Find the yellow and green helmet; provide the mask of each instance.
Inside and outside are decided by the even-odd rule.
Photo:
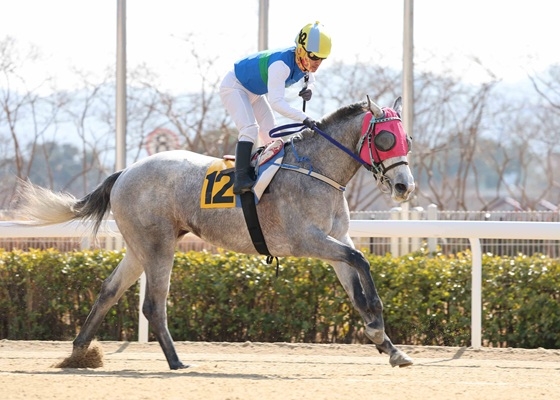
[[[300,54],[306,52],[308,56],[312,58],[315,57],[323,59],[327,58],[331,51],[331,37],[325,31],[324,26],[317,21],[313,24],[308,24],[302,28],[296,38],[296,52]]]

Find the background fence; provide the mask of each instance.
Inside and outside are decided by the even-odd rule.
[[[368,211],[352,212],[350,217],[354,220],[430,220],[453,221],[499,221],[530,222],[560,222],[560,213],[556,211],[494,211],[490,212],[478,211],[440,211],[433,205],[426,210],[420,207],[404,211],[399,206],[387,211]],[[455,254],[470,248],[469,239],[457,237],[425,238],[407,238],[404,231],[401,238],[354,238],[355,243],[358,248],[365,248],[374,254],[385,254],[389,253],[395,256],[407,254],[418,249],[422,246],[427,246],[430,251],[440,251],[443,255]],[[481,238],[481,252],[502,256],[514,256],[518,254],[531,254],[540,253],[553,258],[560,258],[560,240],[520,239],[487,239]]]
[[[356,220],[431,220],[454,221],[497,221],[560,222],[560,213],[556,211],[494,211],[490,212],[472,211],[439,211],[434,204],[426,209],[419,207],[404,211],[399,206],[385,211],[360,211],[351,213],[351,219]],[[430,238],[408,237],[404,231],[401,237],[396,238],[384,237],[359,237],[353,238],[357,247],[361,249],[367,249],[370,253],[383,255],[388,253],[394,256],[400,256],[419,249],[422,245],[428,247],[430,251],[438,251],[444,254],[455,254],[470,248],[469,240],[464,238],[451,237]],[[40,249],[54,248],[60,251],[67,251],[98,248],[109,249],[119,249],[123,247],[122,240],[118,234],[112,237],[100,237],[94,242],[87,237],[38,237],[0,238],[0,248],[8,250],[16,249],[27,250],[31,248]],[[481,248],[483,253],[489,253],[500,256],[514,256],[518,254],[531,254],[540,253],[553,258],[560,258],[560,240],[512,239],[481,239]],[[205,250],[213,252],[216,248],[193,235],[186,235],[178,244],[177,251],[200,251]],[[0,220],[11,220],[10,212],[0,213]]]

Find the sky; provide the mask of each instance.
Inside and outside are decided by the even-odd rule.
[[[555,0],[533,0],[529,2],[506,0],[418,0],[414,2],[414,62],[433,71],[448,70],[470,82],[489,81],[488,69],[500,80],[515,82],[558,61],[559,19],[560,3]],[[190,37],[200,55],[215,61],[213,68],[216,74],[225,73],[236,59],[257,50],[258,40],[258,0],[207,0],[203,2],[182,0],[127,0],[126,5],[127,69],[144,64],[159,75],[162,89],[180,92],[200,87],[200,78],[186,37]],[[114,68],[116,57],[116,20],[117,0],[0,0],[0,41],[7,36],[15,38],[19,46],[36,45],[44,59],[39,68],[24,70],[29,77],[40,81],[47,74],[55,75],[60,88],[75,85],[69,72],[73,68],[101,75],[107,68]],[[330,60],[374,62],[386,66],[402,69],[403,21],[403,0],[347,0],[343,1],[307,0],[269,0],[269,48],[291,46],[298,31],[308,22],[321,21],[331,35],[333,44]],[[472,61],[476,57],[483,67]]]

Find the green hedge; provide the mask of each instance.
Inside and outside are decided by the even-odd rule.
[[[74,337],[85,320],[102,284],[103,279],[108,276],[124,255],[118,252],[94,251],[63,253],[53,250],[34,250],[27,252],[14,250],[9,252],[0,251],[0,338],[19,340],[66,340]],[[132,333],[137,329],[138,307],[138,297],[137,290],[128,290],[117,305],[110,310],[99,331],[99,338],[103,340],[129,340],[135,337]]]
[[[367,342],[363,334],[363,324],[329,265],[314,259],[281,258],[276,277],[276,265],[267,265],[264,257],[249,256],[226,252],[215,254],[203,252],[176,253],[168,304],[168,317],[170,332],[176,341],[232,341],[348,343]],[[72,340],[82,325],[100,289],[103,279],[108,276],[125,254],[103,250],[62,253],[54,250],[0,251],[0,339],[25,340]],[[387,333],[396,344],[470,346],[471,303],[470,290],[472,261],[469,252],[448,256],[421,252],[398,258],[367,254],[374,279],[384,303]],[[483,344],[495,346],[560,348],[560,261],[540,255],[510,258],[483,255]],[[134,285],[110,311],[98,332],[98,340],[137,340],[138,285]]]

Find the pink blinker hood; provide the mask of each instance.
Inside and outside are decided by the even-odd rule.
[[[361,159],[369,164],[372,158],[375,163],[380,163],[392,157],[407,156],[409,150],[408,148],[407,135],[402,124],[400,117],[397,112],[390,108],[381,108],[384,112],[384,116],[377,120],[373,119],[373,115],[370,111],[365,115],[362,126],[362,137],[362,144],[359,153]],[[380,151],[374,144],[373,138],[383,130],[391,132],[395,135],[396,143],[389,151]]]

